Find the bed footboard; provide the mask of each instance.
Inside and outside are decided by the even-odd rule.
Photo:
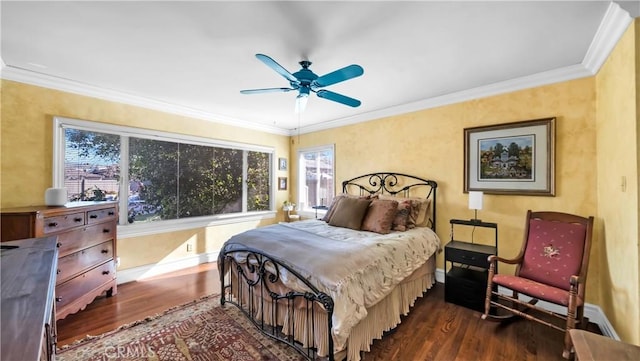
[[[245,315],[263,334],[288,345],[310,360],[323,359],[334,361],[334,347],[332,335],[332,319],[334,304],[333,299],[325,293],[321,292],[298,273],[286,264],[258,250],[250,248],[240,248],[236,245],[232,248],[222,248],[218,260],[221,285],[221,304],[230,303],[239,308]],[[295,284],[297,289],[305,289],[297,292],[282,283],[284,276],[288,285]]]

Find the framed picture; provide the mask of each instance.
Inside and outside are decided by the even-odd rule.
[[[287,177],[278,177],[278,190],[287,190]]]
[[[286,171],[287,169],[287,159],[285,158],[278,158],[278,170],[282,170]]]
[[[547,196],[555,196],[555,171],[554,167],[555,153],[555,118],[540,119],[486,126],[469,128],[464,128],[464,192],[473,191],[482,191],[489,194],[532,195]]]

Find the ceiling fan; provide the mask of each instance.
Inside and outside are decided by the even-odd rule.
[[[284,77],[290,83],[290,87],[241,90],[241,94],[251,94],[275,92],[288,92],[297,89],[299,93],[296,99],[296,112],[302,112],[306,104],[308,97],[311,92],[316,93],[318,97],[326,99],[353,107],[358,107],[361,103],[359,100],[337,93],[322,88],[363,75],[364,70],[360,65],[353,64],[319,77],[309,69],[311,62],[307,60],[303,60],[298,63],[303,67],[300,70],[292,74],[274,60],[268,56],[263,54],[256,54],[257,58]]]

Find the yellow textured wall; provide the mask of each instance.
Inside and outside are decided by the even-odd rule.
[[[637,27],[640,20],[636,19],[627,30],[596,76],[597,104],[596,127],[598,154],[597,159],[598,193],[598,217],[603,220],[604,226],[600,231],[599,236],[603,243],[599,256],[602,266],[598,275],[601,279],[601,306],[622,340],[640,345],[639,253],[638,246],[639,233],[638,192],[638,73],[640,40],[637,36]]]
[[[292,158],[297,154],[297,148],[335,143],[337,188],[342,180],[361,174],[378,171],[395,171],[424,177],[438,181],[438,207],[437,232],[445,244],[449,238],[449,218],[470,219],[474,214],[468,209],[467,194],[463,193],[463,128],[556,116],[556,197],[485,195],[483,208],[478,215],[482,220],[499,223],[499,255],[514,257],[521,247],[526,210],[555,210],[587,216],[597,214],[596,188],[595,79],[590,77],[416,112],[323,131],[293,137]],[[598,273],[600,266],[596,256],[590,267],[587,292],[588,302],[599,304]],[[600,248],[600,240],[595,238],[592,251],[596,255]],[[489,237],[476,234],[476,242],[485,243]],[[438,256],[438,267],[443,268],[443,253]],[[290,173],[295,177],[296,169]]]
[[[289,149],[289,137],[265,133],[151,110],[139,107],[82,96],[6,80],[2,80],[0,136],[0,204],[1,208],[43,204],[45,189],[52,186],[52,146],[53,116],[59,116],[170,132],[273,147],[275,151],[274,159],[287,156]],[[122,269],[164,261],[176,260],[197,253],[217,251],[228,235],[260,225],[253,222],[242,223],[150,236],[121,239],[117,242]],[[279,205],[288,198],[288,192],[277,191],[275,204]],[[195,251],[187,253],[184,245],[187,241],[194,244]],[[278,219],[284,218],[280,210]],[[279,171],[278,176],[287,175]]]

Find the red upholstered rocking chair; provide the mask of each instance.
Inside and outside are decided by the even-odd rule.
[[[564,348],[562,356],[568,360],[572,347],[569,330],[578,327],[582,328],[586,327],[583,313],[586,283],[594,219],[560,212],[533,212],[527,211],[524,241],[520,252],[515,259],[505,259],[494,255],[489,257],[490,266],[483,318],[497,320],[518,316],[544,324],[564,333]],[[566,307],[566,315],[550,311],[536,306],[539,299],[560,306]],[[499,274],[495,272],[498,262],[517,265],[514,275]],[[540,312],[562,320],[564,327],[560,327],[553,319],[536,317]],[[532,299],[527,302],[519,299],[519,293],[528,296]],[[511,294],[501,293],[498,287],[510,290]]]

